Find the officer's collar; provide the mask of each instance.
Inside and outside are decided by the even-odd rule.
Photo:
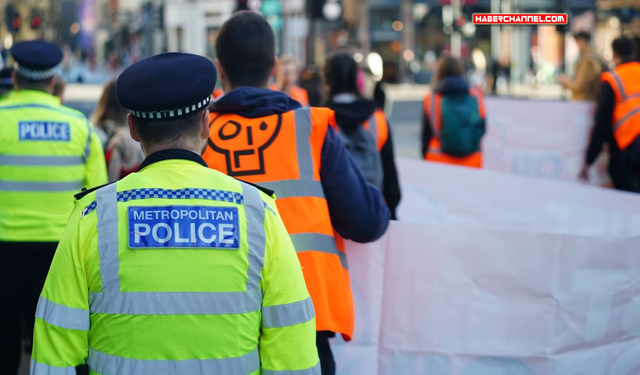
[[[170,160],[175,159],[192,161],[200,164],[205,167],[208,167],[206,163],[201,156],[191,151],[182,149],[169,149],[165,150],[158,151],[150,155],[141,163],[139,167],[139,171],[143,170],[146,167],[154,163],[166,160]]]

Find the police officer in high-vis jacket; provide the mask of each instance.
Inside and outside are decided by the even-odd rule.
[[[94,187],[107,182],[105,162],[100,142],[87,118],[79,112],[61,105],[60,100],[51,94],[55,69],[62,59],[62,52],[56,45],[42,41],[30,41],[15,44],[11,51],[17,66],[13,74],[15,89],[0,101],[0,361],[3,374],[15,374],[19,369],[21,336],[31,338],[36,304],[57,245],[73,206],[73,194],[83,187]]]
[[[320,369],[315,344],[315,314],[293,246],[276,208],[272,194],[208,168],[200,155],[209,137],[208,106],[216,81],[216,70],[208,59],[190,54],[166,53],[140,61],[124,71],[117,81],[117,94],[122,105],[131,111],[128,121],[132,137],[141,142],[146,158],[138,171],[117,182],[78,194],[76,204],[53,262],[38,304],[31,367],[32,374],[73,374],[76,366],[88,367],[92,374],[110,375],[165,374],[318,374]]]

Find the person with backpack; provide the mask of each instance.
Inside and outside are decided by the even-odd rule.
[[[439,59],[432,83],[432,92],[426,94],[423,105],[422,153],[424,160],[476,168],[482,168],[482,156],[480,148],[481,139],[485,132],[485,108],[481,88],[470,88],[464,77],[464,70],[459,60],[451,56],[446,55]]]
[[[335,111],[336,122],[347,149],[362,172],[367,181],[381,190],[391,213],[392,219],[396,220],[396,210],[401,198],[401,194],[395,162],[393,145],[390,128],[384,113],[373,101],[363,97],[357,85],[358,65],[351,55],[346,53],[337,53],[328,59],[325,65],[325,74],[329,90],[329,102],[325,105]]]

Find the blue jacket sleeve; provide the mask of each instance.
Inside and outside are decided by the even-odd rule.
[[[388,226],[390,218],[390,212],[382,198],[381,193],[376,187],[367,183],[359,169],[347,151],[342,140],[333,128],[329,126],[321,153],[321,168],[320,175],[324,192],[326,197],[333,227],[342,237],[361,243],[371,242],[376,240],[384,234]]]

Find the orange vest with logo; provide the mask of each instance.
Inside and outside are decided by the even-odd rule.
[[[482,152],[476,152],[470,155],[463,157],[457,157],[445,154],[442,150],[439,137],[442,126],[441,105],[442,94],[434,93],[428,93],[424,99],[423,105],[425,114],[430,120],[433,131],[433,135],[430,140],[428,152],[424,156],[425,160],[430,161],[457,165],[476,168],[482,168]],[[476,88],[472,88],[468,92],[477,99],[479,107],[480,116],[483,120],[485,117],[485,111],[484,102],[481,90]]]
[[[369,132],[375,141],[377,149],[380,152],[387,141],[389,132],[386,117],[383,111],[378,109],[372,115],[368,120],[364,122],[363,126],[365,130]]]
[[[348,339],[352,336],[354,324],[354,310],[343,239],[334,231],[320,178],[321,152],[329,125],[337,129],[333,113],[330,109],[304,107],[284,113],[260,118],[245,118],[239,115],[210,113],[210,135],[209,144],[203,156],[209,167],[238,178],[275,191],[278,210],[291,237],[302,267],[306,283],[314,304],[318,331],[329,331],[341,333]]]
[[[307,90],[293,84],[290,88],[289,96],[293,99],[297,101],[304,107],[309,106],[309,102]],[[280,91],[276,85],[273,84],[269,86],[270,90]]]
[[[618,65],[613,71],[603,73],[600,79],[604,82],[608,82],[612,88],[615,94],[615,104],[612,121],[614,137],[620,150],[626,149],[640,134],[640,63],[636,62],[629,62]]]

